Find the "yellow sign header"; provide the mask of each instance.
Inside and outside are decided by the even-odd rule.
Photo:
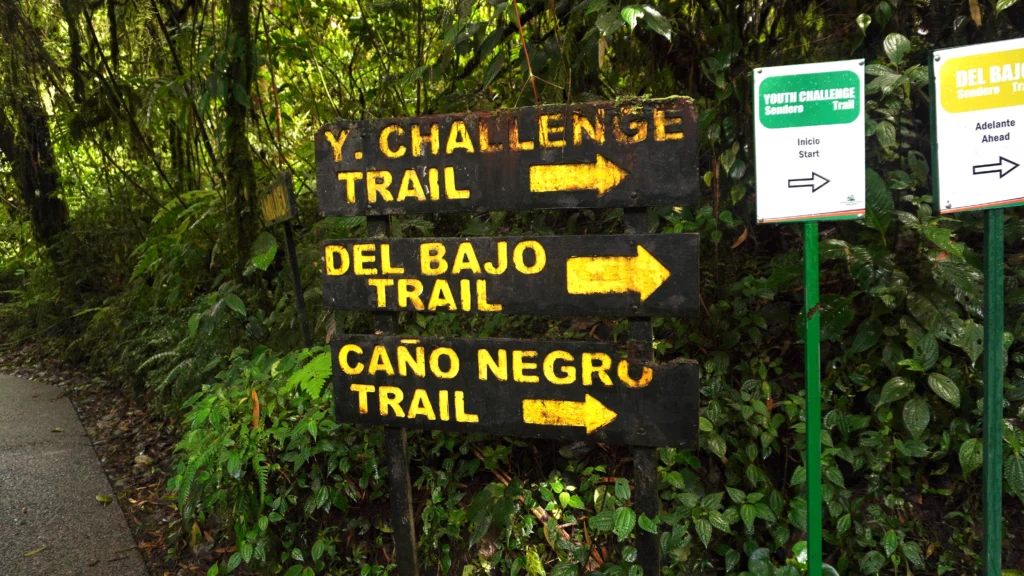
[[[940,96],[941,105],[947,112],[956,113],[976,111],[1024,105],[1024,48],[969,56],[955,57],[941,64],[939,75],[941,89]]]

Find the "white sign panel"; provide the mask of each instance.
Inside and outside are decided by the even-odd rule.
[[[864,60],[843,61],[756,69],[754,73],[756,178],[757,188],[757,217],[760,222],[780,222],[847,219],[863,217],[865,204]]]
[[[933,169],[937,205],[942,213],[991,208],[1024,203],[1024,169],[1017,169],[1024,161],[1024,38],[937,51],[933,53],[935,144],[937,148],[937,162]]]

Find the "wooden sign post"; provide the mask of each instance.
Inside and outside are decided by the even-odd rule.
[[[1001,572],[1003,461],[1004,207],[1024,205],[1024,171],[1016,170],[1024,158],[1024,84],[1020,79],[1020,64],[1024,59],[1024,40],[1018,39],[935,51],[930,61],[931,89],[933,198],[936,210],[943,214],[969,210],[985,209],[983,273],[984,277],[984,383],[982,437],[983,445],[983,568],[985,576],[998,576]]]
[[[308,348],[312,346],[312,339],[305,310],[304,295],[301,282],[301,276],[296,254],[293,227],[291,222],[298,214],[292,181],[292,176],[290,172],[283,172],[270,188],[263,193],[258,202],[260,207],[262,217],[267,227],[284,222],[285,232],[285,240],[296,303],[297,314],[299,318],[304,345]]]
[[[585,104],[526,108],[508,111],[326,124],[315,136],[319,208],[325,216],[367,215],[369,239],[328,240],[324,244],[324,304],[335,309],[373,311],[378,319],[376,335],[339,335],[332,340],[335,411],[338,422],[384,426],[399,574],[419,575],[404,429],[416,428],[570,440],[585,439],[635,445],[636,508],[654,519],[660,512],[655,446],[696,447],[699,387],[696,364],[687,360],[659,366],[653,362],[650,315],[695,316],[698,311],[698,239],[696,234],[646,235],[647,206],[695,203],[698,183],[696,114],[687,98],[650,102]],[[389,214],[602,207],[626,208],[626,235],[410,239],[390,239]],[[630,317],[629,354],[605,343],[519,340],[416,338],[396,335],[398,311],[534,314]],[[646,574],[660,574],[659,535],[640,534],[637,545]]]

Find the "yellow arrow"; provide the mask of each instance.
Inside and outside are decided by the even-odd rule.
[[[584,402],[572,401],[524,399],[522,403],[524,422],[528,424],[563,426],[585,427],[588,434],[612,422],[617,417],[617,413],[609,409],[591,395],[587,394]]]
[[[641,301],[645,300],[670,277],[670,271],[666,268],[643,247],[637,245],[637,256],[570,257],[567,261],[566,273],[567,291],[571,294],[601,294],[634,292],[639,293]]]
[[[530,166],[529,173],[531,192],[540,193],[596,189],[599,197],[622,181],[628,173],[598,153],[595,163],[559,164]]]

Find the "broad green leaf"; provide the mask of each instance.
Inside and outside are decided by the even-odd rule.
[[[874,170],[868,169],[866,173],[866,186],[867,190],[866,207],[866,221],[869,226],[884,234],[892,218],[894,204],[892,196],[881,176]]]
[[[613,9],[606,12],[598,18],[595,24],[596,28],[600,31],[603,36],[607,36],[612,34],[625,25],[625,23],[623,19],[617,11]]]
[[[848,513],[840,517],[838,521],[836,526],[837,532],[841,534],[845,532],[850,529],[852,522],[852,516]]]
[[[880,403],[889,403],[894,402],[903,398],[910,394],[914,388],[914,384],[902,377],[894,377],[887,382],[883,387],[880,397]]]
[[[876,574],[881,570],[885,563],[885,557],[879,552],[875,550],[872,550],[862,556],[859,561],[859,565],[862,573],[869,575]]]
[[[235,312],[244,318],[247,316],[247,312],[246,307],[242,300],[236,294],[229,293],[224,297],[224,301],[228,308]]]
[[[1009,489],[1020,497],[1024,499],[1024,458],[1018,455],[1013,455],[1005,461],[1005,470],[1004,475]]]
[[[671,42],[671,25],[668,19],[659,12],[653,7],[649,5],[644,5],[643,8],[646,13],[644,20],[648,28],[653,32],[662,36]]]
[[[645,13],[642,6],[632,5],[621,8],[620,14],[621,18],[629,27],[631,31],[635,28],[640,18],[644,17]]]
[[[914,397],[907,401],[903,410],[903,417],[905,425],[913,438],[920,438],[927,427],[931,417],[929,403],[922,398],[918,397]]]
[[[1018,0],[999,0],[996,2],[995,13],[997,14],[1017,4]]]
[[[709,432],[713,431],[713,425],[710,420],[704,417],[699,417],[699,430],[702,432]]]
[[[631,496],[631,492],[629,484],[625,478],[620,477],[616,479],[615,486],[615,495],[619,500],[624,502],[629,500]]]
[[[896,146],[896,129],[894,125],[887,121],[882,121],[878,123],[875,134],[880,145],[884,148],[892,148]]]
[[[191,316],[188,322],[188,329],[190,337],[194,337],[198,331],[201,318],[200,314],[196,313]]]
[[[870,15],[863,13],[857,16],[856,21],[862,33],[862,34],[866,34],[867,29],[870,25],[872,20]]]
[[[963,442],[959,451],[959,460],[965,477],[982,466],[983,457],[982,453],[983,445],[981,439],[976,438],[972,438]]]
[[[756,519],[756,511],[754,505],[748,504],[743,504],[740,508],[740,516],[748,531],[752,531],[755,519]]]
[[[275,237],[267,231],[262,231],[253,243],[251,253],[251,263],[257,268],[261,270],[266,271],[275,258],[279,245]]]
[[[712,533],[712,526],[709,520],[705,518],[698,518],[694,520],[694,527],[699,538],[706,548],[708,547]]]
[[[589,523],[592,529],[602,531],[611,531],[614,526],[614,516],[611,510],[604,510],[599,513],[594,515],[589,518]]]
[[[909,541],[904,541],[901,546],[903,554],[911,564],[919,568],[925,568],[925,563],[920,546],[917,542]]]
[[[641,514],[637,520],[637,525],[643,530],[650,533],[654,534],[658,534],[658,523],[651,519],[645,514]]]
[[[894,530],[890,529],[886,533],[883,538],[882,543],[886,556],[892,555],[895,551],[899,544],[899,540],[898,536]]]
[[[934,373],[929,375],[928,379],[928,383],[931,389],[941,398],[955,407],[960,408],[960,393],[956,384],[949,378],[942,374]]]
[[[614,524],[613,531],[620,540],[627,538],[632,531],[636,524],[636,514],[630,507],[619,507],[614,514]]]
[[[898,66],[902,64],[905,56],[912,48],[910,41],[906,37],[901,34],[895,33],[891,33],[884,39],[883,47],[887,56],[892,62]]]

